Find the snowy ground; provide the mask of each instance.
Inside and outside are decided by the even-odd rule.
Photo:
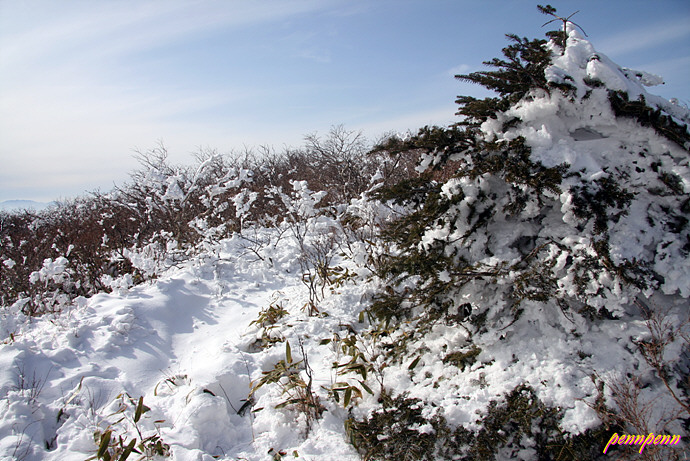
[[[308,289],[302,282],[297,241],[284,229],[261,229],[254,237],[270,243],[259,248],[240,236],[211,245],[200,255],[169,268],[153,282],[80,300],[62,314],[30,319],[7,313],[2,321],[4,342],[0,347],[0,388],[2,412],[0,419],[0,452],[4,459],[84,460],[95,455],[98,448],[93,432],[109,430],[126,441],[159,435],[174,460],[269,460],[281,452],[291,459],[324,460],[360,460],[359,456],[348,442],[344,424],[349,412],[330,398],[326,389],[345,378],[336,376],[331,364],[347,360],[326,340],[368,327],[358,317],[377,289],[377,280],[356,264],[358,249],[331,262],[356,274],[348,283],[326,287],[317,316],[307,316]],[[379,377],[368,377],[374,396],[365,392],[351,412],[360,419],[377,407],[377,378],[385,382],[386,389],[431,402],[450,424],[471,428],[487,405],[523,382],[530,384],[547,404],[561,406],[566,412],[564,429],[577,433],[598,424],[597,416],[587,403],[597,392],[590,373],[599,372],[601,378],[615,377],[629,366],[631,339],[649,336],[643,321],[610,321],[599,326],[565,320],[560,311],[529,304],[532,315],[521,318],[508,333],[497,332],[473,339],[482,349],[475,363],[462,370],[438,360],[450,350],[463,350],[469,340],[465,329],[439,325],[409,349],[424,351],[396,365],[385,367]],[[253,406],[246,405],[251,386],[285,357],[288,342],[295,362],[303,359],[300,343],[314,373],[313,389],[326,409],[307,434],[305,415],[291,408],[275,409],[286,398],[279,385],[264,385],[256,391]],[[268,306],[282,307],[288,314],[270,326],[253,323]],[[133,425],[138,398],[150,409]],[[261,346],[264,333],[280,341]],[[412,372],[409,364],[418,356],[418,363]],[[408,329],[400,324],[399,335]]]
[[[346,412],[324,402],[329,409],[306,441],[302,438],[304,428],[291,412],[276,411],[267,403],[262,411],[238,413],[250,393],[250,383],[284,357],[284,343],[262,351],[260,346],[261,328],[249,324],[269,305],[281,305],[290,312],[285,333],[299,359],[298,337],[303,338],[312,368],[321,370],[314,387],[327,386],[331,359],[322,355],[330,349],[315,344],[352,320],[360,309],[361,289],[344,288],[338,296],[340,303],[327,302],[329,317],[308,318],[301,308],[307,300],[305,286],[301,283],[295,248],[287,239],[262,255],[272,262],[262,261],[245,249],[246,242],[239,238],[219,243],[213,256],[207,254],[171,268],[155,282],[110,294],[99,294],[58,315],[47,316],[18,325],[6,318],[5,326],[13,324],[15,328],[0,347],[0,394],[5,396],[0,424],[0,452],[8,459],[82,460],[96,453],[94,432],[118,421],[118,395],[124,392],[136,400],[141,396],[151,409],[139,422],[145,436],[159,432],[176,460],[212,459],[219,455],[224,459],[267,459],[269,450],[297,452],[301,459],[359,459],[354,450],[345,440],[343,424]],[[115,434],[131,429],[131,418],[113,426]],[[262,388],[256,392],[258,409],[263,394],[271,394]],[[274,328],[270,333],[277,338],[284,333]],[[279,392],[266,398],[281,398]]]

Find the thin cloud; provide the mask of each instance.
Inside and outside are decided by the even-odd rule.
[[[106,3],[86,3],[81,10],[57,11],[49,17],[44,17],[22,29],[14,27],[0,34],[0,68],[16,69],[17,65],[41,66],[54,61],[69,62],[71,57],[98,59],[102,61],[184,41],[190,37],[218,30],[228,30],[251,26],[258,23],[275,21],[321,9],[334,3],[310,0],[294,2],[277,1],[256,3],[234,2],[205,3],[202,9],[198,3],[171,1],[150,3],[130,2]]]
[[[366,133],[374,134],[387,132],[393,129],[399,132],[409,131],[416,132],[419,128],[427,125],[431,126],[435,125],[442,126],[447,126],[458,121],[453,105],[448,105],[421,112],[417,112],[400,115],[396,117],[387,118],[366,122],[356,127]]]
[[[661,45],[671,41],[678,40],[690,35],[690,18],[687,17],[667,23],[663,23],[607,37],[597,40],[597,48],[606,54],[617,55],[634,52],[639,50]]]
[[[454,77],[459,74],[465,74],[477,70],[477,69],[468,64],[459,64],[449,69],[444,72],[444,76]]]
[[[103,186],[124,177],[135,164],[131,158],[131,146],[147,146],[161,138],[175,146],[178,160],[183,162],[202,142],[221,147],[229,142],[272,142],[261,126],[250,127],[245,120],[246,113],[223,114],[216,120],[208,120],[223,108],[246,105],[261,98],[266,99],[279,89],[233,84],[211,87],[170,78],[152,83],[136,74],[136,56],[147,50],[178,45],[184,41],[217,31],[237,30],[331,7],[339,2],[312,0],[286,3],[281,0],[261,3],[238,2],[191,3],[187,1],[94,3],[83,3],[77,8],[64,9],[50,2],[31,2],[24,12],[8,15],[10,8],[23,8],[19,4],[7,3],[0,4],[5,17],[32,18],[22,23],[0,19],[0,129],[3,133],[0,154],[3,161],[3,174],[18,181],[3,180],[3,188],[26,186],[56,186],[101,179],[92,172],[97,171],[110,178]],[[191,114],[195,116],[194,120],[184,119]]]
[[[656,61],[645,63],[639,66],[643,69],[651,69],[663,75],[670,74],[680,73],[682,72],[686,80],[690,67],[690,56],[683,56],[675,58],[660,61]]]
[[[190,1],[186,0],[125,0],[114,2],[28,0],[20,2],[0,1],[0,186],[6,190],[11,176],[14,184],[57,184],[50,172],[84,183],[105,171],[104,189],[123,178],[137,164],[131,157],[133,145],[146,150],[160,139],[171,148],[171,159],[187,164],[200,145],[210,145],[225,153],[242,145],[301,145],[303,134],[342,122],[349,128],[365,128],[370,135],[391,130],[415,129],[426,124],[447,124],[456,121],[454,99],[459,93],[483,98],[487,92],[481,86],[455,80],[454,75],[485,69],[481,62],[492,54],[475,55],[460,35],[453,38],[461,49],[433,57],[442,51],[424,38],[435,35],[436,20],[423,22],[417,30],[381,21],[377,29],[373,19],[390,19],[391,8],[416,15],[429,10],[421,0],[401,5],[390,0],[380,4],[339,0]],[[686,36],[676,21],[670,31],[651,27],[594,44],[604,53]],[[670,82],[673,76],[660,69],[639,66],[633,62],[628,65],[662,75]],[[677,74],[683,74],[683,62],[667,64]],[[482,25],[482,34],[497,27],[495,23]],[[501,47],[504,30],[495,31]],[[15,198],[11,192],[0,191],[7,198]],[[372,40],[366,44],[352,37]],[[378,66],[390,59],[391,66]],[[401,67],[393,76],[394,65]]]
[[[318,63],[327,64],[332,62],[331,56],[329,52],[316,50],[304,50],[298,54],[297,57],[308,60],[313,61]]]

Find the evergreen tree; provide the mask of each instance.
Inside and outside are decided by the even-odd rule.
[[[409,314],[414,306],[426,308],[416,313],[426,316],[444,306],[451,306],[465,284],[501,285],[500,300],[492,298],[490,307],[475,306],[474,317],[483,316],[490,310],[490,318],[505,318],[504,311],[508,310],[510,321],[522,312],[522,300],[555,301],[563,308],[593,316],[621,315],[621,309],[607,301],[625,285],[637,290],[658,286],[661,275],[653,271],[654,259],[612,259],[609,246],[610,228],[627,214],[630,203],[639,192],[630,192],[625,172],[588,179],[565,162],[548,166],[533,158],[532,149],[523,137],[505,134],[518,132],[524,123],[512,108],[539,99],[567,104],[586,104],[592,89],[581,98],[575,98],[575,79],[569,76],[561,81],[547,79],[547,68],[553,66],[557,48],[564,43],[553,39],[558,34],[550,33],[551,42],[508,36],[513,43],[502,50],[505,58],[484,62],[495,70],[458,75],[458,79],[479,84],[499,94],[482,100],[462,96],[457,99],[463,120],[452,128],[426,127],[405,141],[389,140],[377,148],[392,154],[408,151],[420,151],[420,177],[376,192],[374,197],[410,206],[409,214],[392,223],[383,235],[401,249],[400,254],[390,257],[383,266],[395,284],[413,276],[419,280],[403,311]],[[682,146],[688,136],[687,127],[677,123],[660,109],[652,109],[642,103],[629,103],[624,92],[600,88],[609,95],[615,115],[636,114],[639,121]],[[587,244],[570,246],[563,243],[569,232],[587,236]],[[667,208],[663,216],[653,217],[672,224],[686,221],[675,212]],[[385,297],[373,306],[374,311],[386,305],[385,316],[393,315],[391,300]],[[613,281],[608,288],[595,283],[605,273]],[[494,129],[503,139],[485,133],[488,121],[498,127]],[[666,171],[659,179],[665,184],[679,181]],[[542,11],[555,16],[555,9],[547,5]],[[571,222],[571,227],[555,226],[565,221]],[[684,225],[666,224],[672,228],[685,229]],[[682,211],[684,201],[679,198],[677,205]],[[567,290],[562,286],[566,281],[572,286]],[[568,197],[567,207],[561,202]]]
[[[382,230],[382,237],[391,244],[392,252],[381,257],[378,270],[388,286],[373,302],[369,312],[383,324],[384,347],[392,361],[418,356],[408,367],[412,375],[427,347],[425,339],[436,325],[458,326],[467,333],[471,346],[461,349],[444,348],[443,362],[457,365],[461,373],[476,362],[482,348],[512,347],[503,339],[517,333],[516,329],[548,324],[547,331],[571,329],[563,336],[576,340],[591,327],[614,319],[641,318],[637,305],[650,302],[656,292],[690,298],[690,196],[688,188],[689,113],[657,98],[650,103],[636,73],[614,65],[582,39],[569,18],[560,18],[549,4],[539,10],[563,22],[563,30],[548,32],[549,41],[506,36],[512,43],[503,50],[504,58],[484,62],[493,69],[457,76],[459,80],[477,83],[497,94],[484,99],[458,96],[460,122],[450,127],[425,127],[406,139],[391,138],[376,148],[397,156],[405,151],[419,153],[418,177],[373,192],[374,199],[404,207],[406,211]],[[607,435],[604,426],[568,439],[555,422],[551,429],[535,436],[539,459],[578,459],[574,446],[587,447],[579,456],[591,457],[591,445]],[[384,325],[402,325],[406,331],[393,333]],[[521,410],[509,414],[507,425],[515,424]],[[462,444],[473,445],[472,436],[464,432]],[[496,406],[487,410],[486,422],[495,417]],[[522,441],[513,440],[511,449],[519,451]],[[631,352],[631,363],[639,364],[640,356]],[[494,360],[484,355],[484,365]],[[518,350],[512,356],[519,363]]]
[[[550,63],[550,52],[545,48],[546,40],[531,40],[507,33],[506,37],[515,43],[503,49],[504,59],[495,58],[484,62],[485,65],[496,68],[498,70],[474,72],[469,74],[456,75],[457,79],[478,84],[499,94],[500,98],[487,98],[480,100],[467,96],[459,96],[456,101],[461,106],[457,114],[467,118],[459,123],[470,126],[476,126],[497,112],[506,110],[513,104],[520,100],[532,89],[539,88],[548,91],[549,87],[544,74],[544,70]]]

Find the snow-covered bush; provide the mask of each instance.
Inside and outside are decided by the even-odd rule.
[[[578,435],[567,434],[559,425],[563,410],[547,405],[538,398],[534,390],[528,386],[521,385],[507,393],[503,401],[492,400],[479,422],[480,431],[473,431],[448,425],[441,412],[436,409],[428,411],[428,404],[420,400],[399,395],[395,398],[383,394],[381,407],[366,419],[350,418],[345,424],[352,443],[367,459],[396,459],[433,460],[442,459],[491,461],[498,459],[536,459],[573,460],[596,459],[600,451],[597,443],[604,429],[590,430]],[[619,429],[613,424],[610,429]]]
[[[205,190],[209,185],[223,183],[218,176],[224,175],[224,167],[214,155],[200,156],[196,166],[182,166],[170,164],[166,147],[160,146],[145,152],[139,152],[137,157],[141,165],[140,169],[131,173],[132,182],[117,188],[110,198],[113,207],[121,207],[127,209],[142,228],[140,233],[145,237],[162,232],[168,233],[174,241],[183,246],[195,243],[200,235],[189,225],[194,219],[204,214],[205,208],[202,200]]]
[[[7,216],[0,237],[0,258],[11,263],[3,263],[0,290],[3,305],[11,305],[15,300],[31,298],[32,302],[23,304],[23,311],[32,315],[55,310],[76,297],[90,295],[104,288],[100,278],[108,263],[109,251],[102,246],[103,231],[98,221],[98,208],[92,200],[79,199],[71,202],[65,202],[45,211],[34,213],[26,212]],[[41,298],[52,299],[47,305]]]
[[[379,152],[368,154],[368,144],[361,134],[335,126],[326,137],[309,135],[303,148],[286,150],[280,154],[264,147],[256,152],[248,150],[238,155],[223,156],[214,151],[200,151],[194,165],[174,165],[169,161],[167,149],[162,145],[136,154],[141,166],[131,173],[131,181],[105,193],[95,192],[89,196],[65,201],[44,212],[3,213],[0,217],[0,299],[4,307],[20,299],[41,298],[40,288],[46,285],[30,284],[30,274],[42,269],[44,260],[68,257],[72,283],[68,291],[62,290],[67,302],[77,296],[90,296],[100,291],[121,290],[156,276],[161,269],[198,251],[204,251],[237,232],[242,233],[256,252],[266,244],[252,239],[252,226],[274,226],[286,221],[298,227],[315,216],[304,193],[315,191],[322,206],[346,203],[370,187],[371,182],[403,177],[411,171],[410,159],[388,158]],[[23,309],[32,315],[40,314],[42,310],[24,302]]]

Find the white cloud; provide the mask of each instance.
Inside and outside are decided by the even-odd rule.
[[[217,2],[193,2],[178,0],[154,1],[130,1],[112,2],[61,2],[56,5],[52,2],[25,2],[48,12],[25,17],[24,27],[11,24],[8,18],[0,24],[10,29],[2,34],[1,56],[3,62],[10,58],[39,56],[61,47],[90,48],[97,53],[123,53],[157,46],[214,29],[246,27],[261,22],[270,22],[321,9],[335,3],[315,0],[302,0],[287,2],[280,0],[265,0],[261,2],[229,1]],[[13,4],[4,5],[4,9],[11,9]]]
[[[264,0],[260,1],[120,0],[111,2],[28,0],[20,2],[0,0],[0,200],[18,197],[4,195],[9,184],[58,187],[82,181],[86,188],[96,182],[105,188],[126,177],[126,172],[137,165],[131,156],[133,146],[146,150],[163,139],[175,161],[188,162],[200,144],[215,147],[222,153],[246,145],[300,145],[304,133],[328,129],[332,123],[345,123],[348,129],[363,129],[369,137],[390,130],[414,130],[426,124],[446,124],[456,121],[453,99],[458,93],[484,97],[483,87],[452,79],[453,75],[484,69],[479,57],[464,52],[451,58],[463,64],[447,70],[444,64],[433,67],[433,75],[419,83],[413,73],[381,86],[381,99],[368,81],[336,78],[351,69],[355,76],[365,73],[357,60],[350,65],[347,47],[337,40],[341,31],[328,25],[328,19],[381,14],[383,8],[372,3],[341,0]],[[628,36],[615,36],[601,43],[603,53],[631,48],[687,36],[679,21],[663,28],[649,28]],[[395,88],[404,102],[394,107],[387,92],[404,80],[417,86]],[[370,96],[359,102],[357,88]],[[374,50],[362,50],[363,63]],[[378,82],[379,74],[374,71],[368,79]]]

